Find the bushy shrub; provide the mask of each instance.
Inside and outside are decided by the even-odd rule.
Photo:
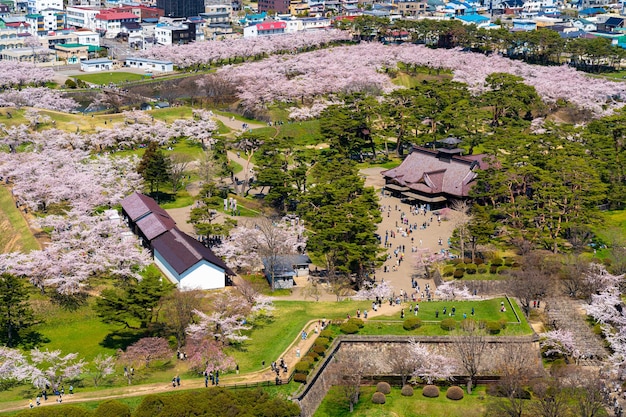
[[[446,318],[441,321],[440,325],[443,330],[454,330],[456,327],[456,321],[452,318]]]
[[[503,265],[504,263],[504,261],[500,258],[494,258],[491,262],[491,266],[495,266],[498,267]]]
[[[497,334],[500,332],[501,328],[501,326],[499,322],[495,321],[490,321],[486,323],[486,327],[487,331],[491,334]]]
[[[455,279],[459,279],[463,277],[464,275],[464,270],[462,269],[456,269],[453,274],[453,276]]]
[[[328,338],[322,337],[321,336],[317,338],[314,343],[315,345],[325,347],[323,348],[328,348],[328,347],[330,344],[330,342]]]
[[[488,271],[488,267],[484,264],[482,264],[477,266],[477,271],[479,274],[483,274],[487,272]]]
[[[322,346],[321,346],[318,345],[313,347],[313,351],[319,355],[320,357],[324,357],[325,356],[326,348],[325,348]]]
[[[348,320],[348,323],[351,323],[357,326],[359,329],[364,327],[364,321],[358,318],[352,318]]]
[[[310,370],[311,366],[311,362],[307,361],[302,361],[302,360],[298,362],[297,362],[295,366],[295,371],[298,373],[308,374]]]
[[[465,257],[464,259],[463,257],[463,262],[466,264],[468,264],[472,262],[470,257]]]
[[[324,330],[322,330],[319,335],[320,339],[322,337],[327,339],[330,341],[332,340],[334,336],[332,331],[328,329]]]
[[[434,385],[427,385],[423,387],[422,395],[426,397],[433,398],[439,397],[440,393],[440,391],[438,387]]]
[[[107,400],[99,405],[94,412],[95,415],[99,417],[131,417],[130,407],[127,405],[115,400]]]
[[[414,390],[412,386],[408,385],[404,385],[401,390],[401,395],[404,396],[413,396],[414,394]]]
[[[484,260],[481,258],[475,258],[474,264],[475,263],[476,265],[480,265],[484,264]]]
[[[377,404],[385,404],[386,400],[385,394],[384,394],[381,392],[375,392],[372,397],[372,403]]]
[[[340,327],[340,331],[345,334],[354,334],[358,332],[359,328],[356,324],[348,322],[344,322]]]
[[[489,272],[492,274],[496,274],[498,269],[498,266],[494,265],[491,265],[489,268]]]
[[[471,331],[477,328],[478,326],[476,321],[472,318],[466,318],[461,321],[461,328],[466,331]]]
[[[446,265],[443,269],[443,275],[444,277],[448,277],[453,275],[455,269],[454,266],[450,265]]]
[[[452,386],[447,389],[446,396],[448,399],[455,400],[459,400],[463,399],[464,395],[463,391],[460,387],[456,386]]]
[[[376,385],[376,391],[385,394],[390,394],[391,392],[391,387],[389,383],[382,381]]]
[[[295,373],[293,379],[295,382],[306,383],[307,375],[303,373]]]
[[[464,271],[466,267],[466,264],[462,262],[461,262],[457,264],[456,263],[455,269],[460,269]]]
[[[415,317],[411,317],[406,319],[405,319],[403,323],[403,328],[408,331],[413,330],[419,328],[422,324],[422,322],[420,318]]]
[[[469,274],[475,274],[477,270],[477,265],[472,263],[470,263],[466,265],[466,267],[465,271]]]
[[[65,82],[65,87],[70,89],[74,89],[78,86],[77,85],[75,81],[71,79],[67,79]]]

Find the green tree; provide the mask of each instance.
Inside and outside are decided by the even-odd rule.
[[[376,266],[380,249],[378,241],[375,236],[376,226],[381,220],[377,199],[372,188],[364,186],[364,180],[360,178],[354,162],[339,154],[330,152],[324,155],[313,168],[310,175],[312,183],[302,198],[298,210],[312,233],[306,245],[315,256],[325,259],[327,271],[332,277],[337,273],[353,277],[356,285],[360,286],[367,274]]]
[[[157,322],[161,299],[174,289],[174,285],[163,279],[159,271],[155,268],[148,268],[144,273],[141,281],[133,278],[122,288],[107,289],[102,291],[100,298],[96,299],[95,311],[104,322],[122,324],[127,328],[138,329],[147,329],[149,324]]]
[[[493,73],[486,77],[485,83],[489,90],[483,94],[482,98],[486,104],[492,107],[493,120],[493,124],[497,126],[502,124],[504,118],[510,118],[517,119],[525,117],[530,112],[541,104],[540,98],[533,87],[523,84],[523,78],[506,73]]]
[[[170,159],[165,156],[157,143],[153,141],[151,141],[146,149],[138,166],[137,171],[150,185],[150,192],[159,191],[159,185],[170,180],[171,163]]]
[[[29,297],[28,290],[21,279],[9,273],[2,273],[0,276],[0,342],[9,347],[13,347],[19,344],[27,329],[35,324],[34,315],[28,301]]]
[[[225,219],[224,222],[216,222],[219,210],[223,203],[223,199],[227,196],[227,192],[219,189],[214,182],[204,183],[196,198],[197,203],[191,210],[189,223],[193,224],[196,234],[209,238],[211,236],[223,236],[228,235],[229,230],[236,224],[232,219]]]

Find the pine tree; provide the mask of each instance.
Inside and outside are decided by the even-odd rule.
[[[171,175],[171,161],[163,153],[156,142],[150,142],[138,166],[137,171],[150,185],[150,193],[157,191],[158,193],[160,184],[169,180]]]
[[[23,281],[19,278],[7,273],[2,273],[0,277],[0,342],[10,347],[16,346],[20,342],[23,332],[29,327],[35,324],[33,312],[28,302],[29,296]]]

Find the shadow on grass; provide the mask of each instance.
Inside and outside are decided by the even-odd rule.
[[[140,339],[149,335],[143,330],[132,330],[127,329],[123,330],[115,331],[110,333],[100,342],[100,346],[111,349],[121,349],[123,350]]]
[[[44,336],[40,333],[36,331],[29,331],[24,334],[20,336],[19,344],[22,348],[27,349],[32,349],[34,348],[50,342],[49,338]]]
[[[174,193],[169,193],[161,191],[154,191],[156,192],[149,193],[149,196],[153,198],[156,202],[160,204],[172,202],[176,200],[176,194]]]

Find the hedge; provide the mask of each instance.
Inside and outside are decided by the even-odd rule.
[[[441,328],[444,330],[454,330],[456,327],[456,320],[452,318],[447,318],[443,320],[442,320],[440,324]]]
[[[127,405],[115,400],[109,400],[102,403],[98,406],[94,412],[95,415],[99,417],[131,417],[130,407]]]
[[[300,361],[298,362],[297,362],[294,368],[297,373],[299,373],[308,374],[311,368],[311,363],[307,361]]]
[[[295,373],[293,379],[295,382],[306,383],[307,375],[303,373]]]
[[[329,348],[327,347],[330,346],[330,340],[327,338],[319,336],[315,341],[314,344],[318,346],[321,346],[325,348]]]
[[[340,327],[340,331],[343,333],[348,334],[354,334],[358,332],[359,328],[356,324],[348,322],[344,322]]]

